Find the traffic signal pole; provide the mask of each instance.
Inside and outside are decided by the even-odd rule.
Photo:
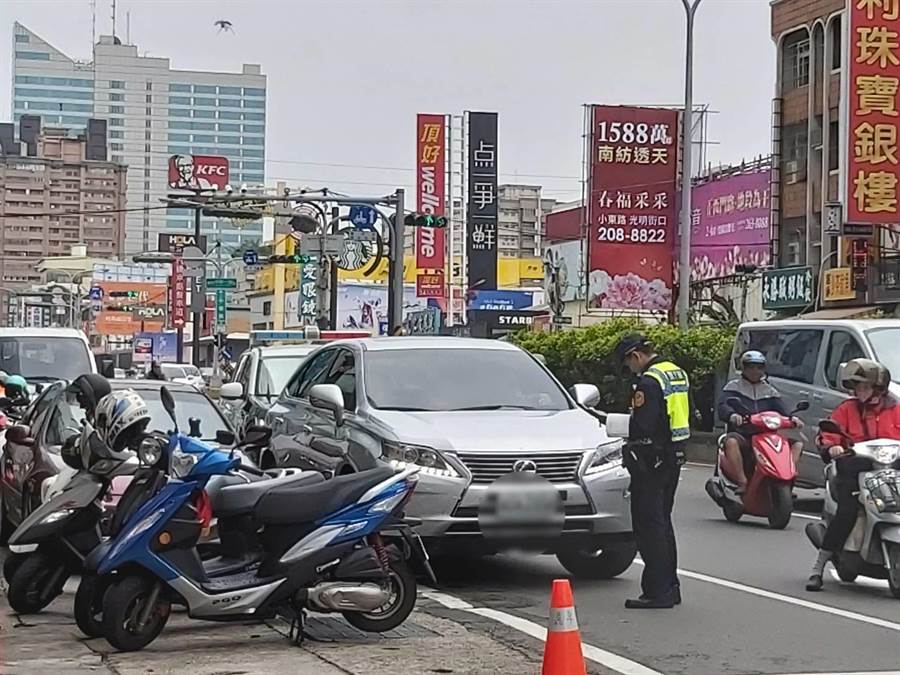
[[[389,273],[388,329],[390,334],[403,323],[404,244],[405,234],[405,189],[398,189],[396,193],[394,229],[390,232],[391,238],[389,243],[391,252],[391,263]]]
[[[200,335],[202,324],[203,311],[199,312],[194,312],[193,317],[192,346],[192,363],[199,368],[200,360]],[[195,208],[195,215],[194,230],[195,242],[199,245],[201,241],[201,207]],[[183,345],[183,335],[179,340],[179,345]],[[178,362],[182,362],[183,354],[178,357]],[[195,281],[192,291],[194,293],[197,285]],[[202,303],[205,311],[205,296]]]

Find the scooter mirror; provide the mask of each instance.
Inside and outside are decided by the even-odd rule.
[[[824,419],[819,422],[819,429],[824,432],[829,433],[844,435],[842,429],[837,423],[830,419]]]

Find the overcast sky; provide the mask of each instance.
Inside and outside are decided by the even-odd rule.
[[[574,199],[580,196],[582,104],[679,104],[683,99],[684,12],[678,0],[118,0],[117,33],[126,41],[126,16],[130,14],[130,41],[148,55],[170,57],[173,68],[239,71],[242,63],[259,63],[268,78],[267,179],[288,179],[292,185],[325,186],[356,194],[385,193],[398,186],[412,187],[416,112],[457,113],[467,110],[499,111],[499,158],[502,182],[542,183],[553,198]],[[696,19],[695,102],[708,103],[716,113],[710,119],[710,161],[735,162],[769,152],[775,53],[770,36],[768,0],[704,0]],[[10,54],[12,24],[16,19],[73,58],[91,57],[91,0],[0,0],[0,53]],[[0,71],[0,119],[10,120],[10,68]],[[111,32],[111,1],[97,0],[97,35]],[[219,33],[213,23],[220,18],[233,22],[234,33]]]

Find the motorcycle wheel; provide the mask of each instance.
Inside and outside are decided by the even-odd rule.
[[[390,597],[387,603],[373,612],[343,612],[344,618],[352,625],[360,630],[367,632],[384,632],[394,629],[403,623],[412,611],[415,605],[417,592],[417,586],[415,578],[408,566],[404,562],[392,560],[390,564],[390,580],[391,588]]]
[[[168,620],[171,608],[169,600],[162,593],[158,595],[155,604],[145,625],[139,629],[137,622],[151,597],[154,582],[144,577],[136,576],[126,576],[108,586],[103,598],[103,617],[102,630],[104,636],[111,646],[120,651],[137,651],[151,643],[162,631]]]
[[[722,508],[724,516],[729,522],[737,523],[743,515],[743,510],[742,506],[728,500]]]
[[[56,561],[50,556],[39,551],[29,555],[21,562],[10,580],[7,592],[7,599],[11,608],[18,614],[33,614],[41,611],[62,593],[63,587],[69,575],[65,562]]]
[[[630,567],[637,553],[636,542],[632,541],[596,550],[568,549],[557,552],[556,556],[559,562],[576,578],[597,579],[611,579],[621,574]]]
[[[792,488],[789,483],[776,483],[772,482],[769,487],[770,508],[768,518],[770,528],[780,530],[786,528],[791,519],[793,507]]]
[[[82,577],[75,595],[74,604],[74,617],[78,627],[87,638],[95,638],[103,635],[102,611],[104,594],[108,584],[97,575],[86,575]]]
[[[889,567],[888,572],[888,580],[891,593],[894,598],[900,599],[900,544],[893,543],[887,545],[888,563]]]
[[[3,563],[3,578],[8,584],[12,581],[13,576],[23,561],[27,558],[28,554],[9,552]]]

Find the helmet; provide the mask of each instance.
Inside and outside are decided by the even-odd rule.
[[[748,365],[760,365],[765,366],[767,362],[765,355],[761,352],[757,350],[748,350],[743,353],[740,360],[742,367]]]
[[[7,372],[5,371],[0,370],[0,385],[5,385],[9,376]]]
[[[879,362],[864,358],[858,358],[847,362],[841,368],[839,379],[844,388],[852,391],[857,384],[867,383],[874,388],[886,390],[889,384],[891,377],[889,370]]]
[[[120,452],[130,445],[143,433],[151,418],[150,412],[143,398],[133,390],[123,390],[113,392],[105,396],[97,403],[94,414],[94,427],[99,438],[114,452]]]
[[[104,397],[112,392],[111,387],[106,378],[98,374],[88,373],[77,377],[67,388],[67,392],[74,395],[79,406],[84,410],[88,417],[92,419],[98,402]]]
[[[11,398],[15,395],[23,395],[27,394],[27,382],[24,377],[17,375],[10,375],[7,379],[4,385],[8,396]]]

